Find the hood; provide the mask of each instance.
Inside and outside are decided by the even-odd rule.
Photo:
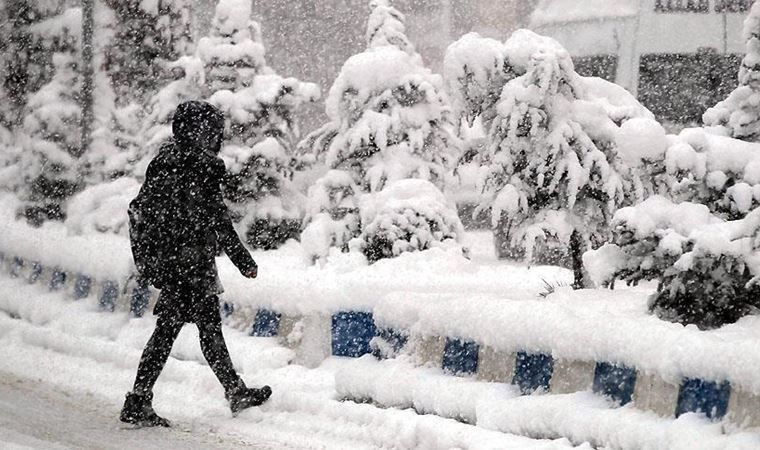
[[[199,101],[188,101],[179,105],[176,110],[172,122],[172,129],[174,140],[182,151],[196,153],[205,153],[215,157],[220,152],[224,128],[224,116],[217,108],[207,102]]]

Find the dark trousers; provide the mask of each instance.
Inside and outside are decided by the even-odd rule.
[[[133,392],[139,394],[146,394],[151,392],[168,359],[171,349],[184,323],[175,316],[167,315],[159,315],[155,329],[144,350],[140,361],[134,386]],[[229,393],[240,385],[241,381],[234,369],[222,332],[221,319],[218,314],[201,317],[196,322],[199,332],[201,349],[206,360],[227,393]]]

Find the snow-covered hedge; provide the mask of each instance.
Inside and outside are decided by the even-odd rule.
[[[715,328],[736,321],[760,307],[760,292],[756,278],[760,273],[760,254],[756,240],[760,210],[756,210],[743,219],[727,222],[712,214],[705,205],[686,203],[675,204],[662,197],[653,197],[638,205],[618,211],[613,221],[616,238],[615,243],[584,254],[586,268],[597,283],[606,284],[618,279],[635,284],[642,280],[659,280],[657,292],[652,296],[650,308],[661,318],[686,324],[695,324],[702,328]]]
[[[463,240],[464,229],[455,209],[445,197],[432,183],[422,180],[402,180],[394,183],[375,195],[366,196],[361,212],[362,231],[359,237],[361,250],[370,262],[375,262],[381,259],[395,257],[405,252],[420,251],[443,245],[456,245]]]

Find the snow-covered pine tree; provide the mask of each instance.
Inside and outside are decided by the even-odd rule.
[[[444,60],[444,74],[446,85],[456,117],[461,121],[460,128],[465,124],[471,127],[478,121],[483,129],[488,130],[497,113],[496,108],[504,85],[519,74],[514,71],[519,67],[509,64],[505,44],[494,39],[482,37],[476,33],[468,33],[447,48]]]
[[[760,92],[760,1],[755,1],[744,24],[744,37],[746,41],[746,54],[742,62],[739,74],[739,86],[726,99],[704,113],[703,120],[706,126],[712,127],[721,134],[740,139],[755,142],[760,142]]]
[[[276,248],[290,238],[297,237],[302,217],[302,198],[291,182],[294,142],[300,137],[295,116],[298,108],[305,102],[315,101],[320,95],[316,85],[277,75],[266,63],[265,52],[259,24],[252,20],[251,2],[247,0],[221,0],[217,5],[210,33],[199,41],[197,54],[205,70],[205,88],[208,101],[221,109],[228,119],[226,134],[229,139],[221,154],[228,167],[225,195],[232,203],[233,216],[252,247],[268,249]]]
[[[524,61],[525,73],[505,84],[489,136],[489,151],[481,180],[483,196],[481,208],[491,208],[492,223],[503,245],[514,252],[513,256],[533,260],[536,247],[559,245],[555,259],[569,259],[575,272],[575,287],[584,285],[581,257],[585,246],[599,246],[607,240],[610,232],[609,225],[614,210],[630,201],[634,191],[629,169],[619,156],[613,131],[618,127],[605,109],[592,107],[586,84],[575,72],[570,56],[557,42],[520,29],[510,39],[521,43],[519,51],[528,56]]]
[[[80,144],[79,125],[81,112],[77,97],[79,92],[81,83],[76,54],[72,51],[68,53],[56,53],[53,58],[55,70],[55,74],[52,80],[29,98],[23,129],[25,136],[23,142],[23,152],[19,164],[26,188],[21,197],[28,202],[25,213],[30,222],[38,224],[45,220],[63,218],[62,203],[80,187],[76,156],[79,152]]]
[[[157,91],[162,75],[158,61],[173,61],[192,50],[190,42],[190,9],[192,5],[186,0],[169,0],[148,2],[140,0],[104,0],[115,14],[115,34],[112,44],[108,49],[105,65],[112,81],[118,105],[122,106],[134,102],[142,104]]]
[[[20,126],[23,121],[23,110],[29,94],[38,90],[53,77],[54,69],[52,57],[55,52],[66,51],[69,39],[59,33],[62,28],[60,22],[69,19],[72,10],[64,7],[69,3],[64,0],[48,0],[31,2],[19,0],[8,0],[4,6],[9,22],[9,28],[6,41],[8,58],[3,58],[5,75],[4,84],[8,99],[14,126]]]
[[[180,103],[189,100],[197,100],[203,98],[204,88],[204,72],[203,63],[198,57],[190,55],[181,57],[177,60],[166,65],[165,70],[171,74],[172,80],[148,100],[147,112],[141,133],[143,141],[139,154],[136,159],[145,165],[147,160],[146,156],[153,156],[160,146],[172,136],[171,122],[174,111]],[[138,167],[135,174],[142,177],[145,167]]]
[[[453,132],[455,127],[440,76],[434,74],[426,67],[405,34],[404,16],[385,0],[375,0],[370,3],[371,13],[367,28],[367,50],[348,59],[331,89],[327,100],[326,111],[330,121],[303,141],[299,147],[302,155],[334,171],[341,171],[350,175],[353,182],[363,194],[373,194],[381,191],[396,181],[412,178],[430,181],[439,189],[445,190],[451,181],[450,170],[459,152],[459,143]],[[344,247],[345,242],[327,232],[313,232],[310,227],[325,227],[324,220],[318,220],[313,216],[307,216],[302,241],[309,236],[325,236],[339,248]],[[361,238],[365,253],[380,255],[384,252],[369,249],[369,243],[375,239],[364,229]],[[358,223],[359,210],[349,213],[357,216],[348,222]],[[337,215],[341,221],[347,220],[345,216]],[[382,234],[386,230],[376,229],[376,233]],[[326,211],[331,216],[337,216],[332,211]]]

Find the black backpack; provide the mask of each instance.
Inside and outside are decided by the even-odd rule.
[[[144,186],[140,191],[137,197],[130,202],[128,212],[130,241],[133,258],[140,280],[145,283],[158,287],[162,286],[160,249],[162,245],[162,235],[159,231],[161,223],[153,212],[157,209],[155,204],[150,197],[148,186]]]

